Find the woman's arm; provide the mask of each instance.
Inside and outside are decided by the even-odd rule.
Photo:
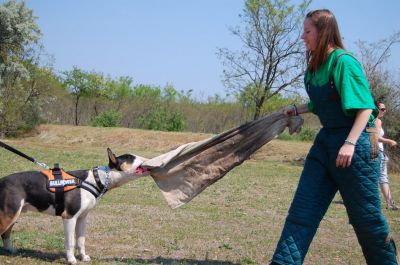
[[[378,141],[383,143],[384,144],[388,144],[390,146],[396,146],[397,144],[397,142],[391,139],[382,137],[380,133],[382,125],[382,122],[378,117],[375,121],[375,123],[378,135]]]
[[[355,120],[351,130],[345,142],[339,151],[336,161],[336,167],[350,167],[351,163],[354,152],[355,145],[358,139],[365,127],[369,119],[371,112],[372,114],[372,109],[362,109],[357,112]]]
[[[392,147],[397,145],[397,142],[391,139],[382,137],[383,136],[379,136],[378,141],[384,143],[382,144],[387,144]]]

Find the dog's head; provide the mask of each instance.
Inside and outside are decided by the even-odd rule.
[[[138,156],[130,154],[125,154],[117,157],[111,150],[110,148],[107,148],[107,151],[109,159],[109,167],[111,170],[115,170],[135,175],[136,176],[140,176],[149,175],[150,171],[145,168],[141,167],[141,165],[145,160],[146,159],[139,156]]]

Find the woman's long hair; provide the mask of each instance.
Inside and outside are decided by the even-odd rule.
[[[328,49],[329,45],[333,48],[345,49],[342,40],[337,22],[335,16],[327,9],[321,9],[309,12],[306,16],[306,18],[311,20],[313,24],[316,28],[318,33],[317,40],[317,45],[314,52],[308,51],[306,57],[308,66],[308,70],[314,72],[327,60],[328,56]]]

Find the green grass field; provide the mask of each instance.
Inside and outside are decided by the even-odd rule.
[[[86,243],[86,249],[92,260],[89,264],[103,265],[107,264],[222,265],[247,264],[268,264],[277,242],[302,169],[302,162],[311,143],[293,142],[274,140],[258,151],[252,158],[233,170],[222,179],[208,188],[188,204],[175,210],[170,209],[153,181],[150,177],[131,182],[106,194],[89,216]],[[176,145],[199,140],[211,136],[203,134],[150,132],[137,130],[82,127],[54,126],[47,125],[40,128],[37,134],[21,139],[7,139],[6,142],[41,161],[50,164],[57,162],[66,170],[83,169],[107,164],[106,147],[110,147],[116,154],[133,153],[147,157],[152,157],[167,151]],[[23,214],[14,227],[13,240],[19,252],[12,256],[0,250],[0,264],[65,264],[63,245],[63,231],[61,218],[28,212]],[[320,226],[304,263],[310,265],[365,264],[357,239],[348,221],[344,207],[336,196]],[[15,172],[40,169],[28,161],[0,148],[0,171],[2,176]],[[399,240],[400,228],[400,212],[384,211],[394,235]],[[391,188],[395,199],[400,202],[400,175],[391,175]]]

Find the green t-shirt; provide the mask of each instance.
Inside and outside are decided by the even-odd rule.
[[[350,55],[342,55],[337,60],[337,62],[333,71],[333,77],[335,85],[342,102],[342,108],[345,114],[349,116],[354,116],[357,110],[362,109],[376,109],[372,95],[369,89],[369,86],[361,65],[355,58]],[[338,55],[348,51],[337,49],[330,54],[327,61],[321,65],[321,67],[313,74],[306,72],[304,80],[306,85],[310,79],[313,86],[321,86],[329,82],[329,78],[335,59]],[[308,107],[311,112],[314,112],[313,104],[310,100]],[[374,118],[372,114],[370,120]]]

